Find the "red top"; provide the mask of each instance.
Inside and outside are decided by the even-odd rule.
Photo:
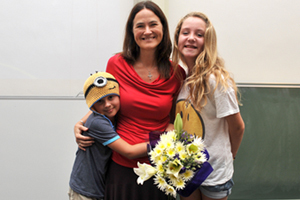
[[[164,131],[170,121],[169,115],[172,107],[173,98],[177,94],[180,87],[180,83],[173,73],[169,79],[162,79],[159,77],[151,83],[148,83],[141,79],[134,69],[133,66],[128,64],[120,54],[117,54],[109,59],[106,71],[112,74],[116,78],[120,85],[120,99],[121,105],[118,118],[117,132],[120,136],[123,139],[130,144],[134,144],[148,141],[149,138],[148,133],[151,131]],[[149,163],[148,157],[144,157],[135,159],[129,159],[121,155],[114,151],[112,157],[113,161],[123,166],[130,167],[130,168],[137,167],[137,160],[141,163]],[[185,76],[184,70],[180,68],[182,72]]]

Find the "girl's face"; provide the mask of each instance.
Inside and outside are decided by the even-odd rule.
[[[194,64],[197,57],[203,50],[204,44],[204,36],[206,28],[206,24],[203,19],[202,19],[198,17],[187,17],[189,18],[185,19],[183,23],[179,34],[178,41],[178,47],[179,51],[182,55],[183,56],[186,63],[193,63],[194,66]]]
[[[142,50],[155,50],[162,40],[163,36],[163,27],[159,18],[159,17],[154,14],[151,10],[147,9],[143,9],[137,13],[133,21],[133,30],[134,38],[137,44],[140,48]]]

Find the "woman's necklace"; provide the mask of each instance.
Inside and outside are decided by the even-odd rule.
[[[153,66],[148,68],[145,66],[144,66],[148,72],[148,75],[147,75],[150,81],[152,81],[152,76],[153,78],[152,72],[155,67]],[[150,69],[149,70],[149,68],[150,68]]]
[[[150,71],[148,68],[146,68],[148,72],[148,77],[150,81],[152,80],[152,76],[151,72],[153,68],[153,66]]]
[[[138,69],[140,69],[136,72],[141,75],[140,76],[145,72],[142,72],[143,71],[146,69],[148,73],[147,73],[146,77],[148,77],[149,81],[152,81],[153,76],[154,76],[156,75],[152,74],[154,69],[157,67],[152,65],[149,66],[148,64],[148,67],[142,63],[140,61],[137,65],[136,63],[136,68],[137,66],[136,70]],[[139,71],[140,71],[140,73],[139,72],[138,72]]]

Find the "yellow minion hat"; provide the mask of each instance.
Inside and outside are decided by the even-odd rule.
[[[91,109],[94,104],[101,99],[106,96],[111,95],[118,95],[119,97],[119,85],[117,81],[114,76],[106,72],[97,72],[89,77],[85,82],[83,89],[83,91],[88,107]]]

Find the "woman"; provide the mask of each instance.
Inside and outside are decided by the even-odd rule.
[[[179,22],[175,31],[174,44],[173,61],[176,65],[180,59],[187,67],[188,71],[188,75],[186,79],[179,95],[175,111],[185,117],[187,112],[191,112],[190,108],[196,112],[201,120],[197,119],[202,123],[201,130],[194,130],[189,126],[190,130],[202,137],[210,156],[209,161],[214,170],[196,191],[195,191],[188,197],[181,197],[182,200],[196,200],[221,199],[226,200],[231,192],[233,184],[232,178],[233,174],[233,161],[241,143],[244,131],[244,123],[239,111],[237,95],[237,88],[235,83],[224,66],[224,63],[217,53],[217,42],[216,33],[213,26],[210,21],[203,13],[195,12],[188,14]],[[197,129],[198,125],[193,127]]]
[[[121,106],[118,118],[117,132],[124,140],[130,144],[135,144],[148,140],[148,133],[151,131],[163,131],[172,128],[173,116],[170,120],[170,114],[174,113],[173,104],[176,100],[177,95],[181,84],[181,77],[184,78],[184,71],[180,68],[176,74],[169,59],[172,47],[166,18],[160,8],[154,3],[150,1],[144,2],[140,2],[134,6],[127,20],[125,36],[122,53],[114,56],[109,59],[106,70],[114,76],[118,81],[120,85]],[[137,162],[144,163],[149,163],[148,157],[130,160],[113,151],[112,161],[107,173],[106,190],[105,199],[116,199],[120,200],[137,199],[149,200],[156,199],[167,199],[167,196],[157,188],[152,181],[148,181],[143,185],[137,185],[137,178],[132,169],[137,166]],[[91,138],[85,138],[80,135],[81,130],[87,130],[82,125],[87,116],[75,125],[76,140],[81,148],[86,147],[92,143]]]

